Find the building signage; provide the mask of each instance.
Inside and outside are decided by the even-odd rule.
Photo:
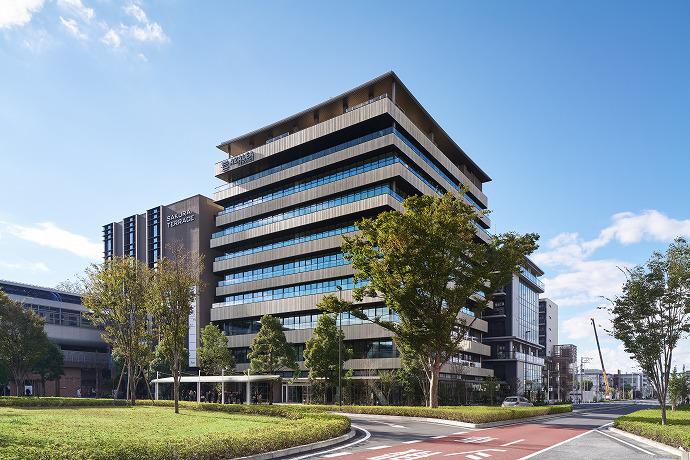
[[[170,228],[183,224],[194,221],[195,219],[195,214],[193,214],[191,210],[188,209],[177,214],[173,214],[166,217],[167,227]]]
[[[255,158],[255,151],[250,151],[240,155],[236,156],[222,162],[222,168],[224,172],[229,171],[231,167],[237,165],[237,166],[245,164],[254,160]]]

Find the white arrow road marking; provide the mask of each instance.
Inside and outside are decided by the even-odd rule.
[[[485,443],[498,438],[496,438],[486,436],[484,437],[469,437],[456,440],[455,439],[456,442],[467,443]]]
[[[375,450],[380,449],[392,447],[389,445],[380,445],[378,446],[369,447],[366,449],[371,450]]]
[[[406,427],[401,425],[390,423],[378,420],[368,420],[371,422],[378,423],[389,426],[395,428],[401,428],[405,429]]]
[[[472,460],[477,460],[483,457],[487,457],[492,456],[486,452],[507,452],[503,449],[499,449],[489,448],[488,449],[484,449],[469,451],[445,454],[445,456],[455,456],[464,455]],[[480,456],[476,458],[472,458],[469,454],[475,454]]]
[[[410,450],[385,454],[375,457],[371,457],[367,460],[411,460],[428,457],[439,454],[440,452],[425,451],[421,450],[414,449],[410,449]]]

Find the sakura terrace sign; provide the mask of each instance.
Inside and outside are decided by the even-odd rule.
[[[170,228],[183,224],[194,221],[195,219],[195,215],[192,211],[188,209],[177,214],[173,214],[166,217],[167,227]]]

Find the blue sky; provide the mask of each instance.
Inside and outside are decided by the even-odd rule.
[[[212,174],[213,163],[223,158],[217,143],[308,107],[389,70],[394,70],[440,124],[494,180],[486,186],[495,231],[536,231],[543,237],[536,259],[546,271],[547,294],[560,303],[560,342],[578,344],[583,355],[597,357],[588,320],[593,314],[606,326],[598,295],[614,296],[622,279],[617,267],[639,263],[678,234],[690,235],[690,27],[690,2],[647,2],[440,2],[433,4],[394,2],[230,2],[75,0],[12,0],[0,4],[0,278],[51,286],[99,259],[101,225],[136,211],[198,193],[210,195],[217,184]],[[631,367],[619,343],[606,337],[604,353],[610,369]],[[690,365],[690,352],[680,352],[678,362]]]

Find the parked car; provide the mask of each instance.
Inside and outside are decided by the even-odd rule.
[[[533,406],[533,403],[527,399],[523,397],[517,396],[512,396],[507,398],[503,401],[502,406],[503,407],[526,406]]]

